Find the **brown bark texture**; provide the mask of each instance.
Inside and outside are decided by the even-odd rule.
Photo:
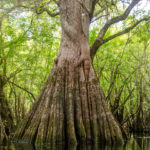
[[[33,105],[29,113],[20,124],[14,136],[14,141],[19,142],[23,142],[41,144],[47,143],[51,144],[66,143],[86,143],[90,142],[94,143],[101,142],[122,142],[123,140],[121,131],[118,125],[110,111],[108,109],[106,105],[104,96],[99,84],[99,81],[94,71],[90,57],[90,50],[88,42],[89,17],[86,11],[82,7],[81,2],[74,0],[62,0],[60,6],[61,15],[62,33],[62,38],[60,46],[60,51],[45,85],[41,91],[39,96]],[[87,3],[84,4],[88,7]]]
[[[2,88],[4,86],[1,86],[0,91],[0,143],[2,144],[6,144],[7,140],[8,142],[8,138],[10,134],[10,133],[12,130],[14,126],[14,124],[11,110],[7,101],[5,97],[5,95]],[[1,83],[0,85],[2,85]]]

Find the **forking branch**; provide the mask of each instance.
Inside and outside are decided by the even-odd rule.
[[[110,26],[121,21],[125,20],[128,16],[133,8],[138,4],[140,0],[132,0],[132,1],[128,7],[126,9],[122,15],[120,15],[108,20],[99,32],[99,33],[96,39],[91,47],[91,58],[93,59],[99,47],[103,44],[104,44],[104,39],[103,39],[105,35],[105,34],[108,30]],[[114,34],[109,40],[110,40],[118,36],[123,34],[124,33],[124,34],[128,32],[140,23],[140,22],[145,21],[148,19],[143,19],[145,20],[142,20],[139,22],[135,24],[134,25],[124,32],[119,33],[118,34],[114,36]],[[108,41],[108,38],[107,41],[105,40],[106,43]]]

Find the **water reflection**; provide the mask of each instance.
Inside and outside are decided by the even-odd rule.
[[[150,137],[143,137],[131,136],[130,140],[125,143],[127,144],[121,145],[116,145],[118,144],[112,145],[101,145],[103,144],[95,145],[77,145],[79,146],[74,145],[70,145],[66,146],[62,145],[58,145],[55,147],[46,146],[41,148],[41,147],[36,146],[36,147],[32,145],[23,144],[19,144],[13,143],[9,145],[10,146],[3,148],[5,147],[0,147],[0,150],[18,150],[150,150]]]
[[[150,150],[150,137],[148,138],[141,137],[137,137],[136,140],[138,146],[140,150]]]
[[[122,147],[124,150],[124,146],[122,145],[99,145],[101,144],[97,145],[77,145],[79,146],[75,145],[67,145],[69,146],[57,145],[56,147],[52,147],[48,146],[40,147],[36,146],[36,147],[32,145],[22,144],[12,144],[7,148],[10,150],[122,150]]]

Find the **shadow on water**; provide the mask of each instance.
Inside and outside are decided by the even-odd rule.
[[[150,135],[149,137],[139,136],[131,136],[130,140],[125,143],[127,144],[121,145],[116,145],[118,144],[110,145],[111,144],[104,145],[100,144],[96,145],[77,145],[79,146],[74,145],[70,145],[66,146],[62,145],[57,145],[56,147],[52,147],[48,146],[40,147],[26,144],[22,144],[10,143],[8,147],[4,147],[0,146],[0,150],[32,150],[150,150]]]

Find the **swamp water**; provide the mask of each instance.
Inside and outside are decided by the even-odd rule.
[[[130,140],[126,141],[127,142],[123,145],[101,145],[103,144],[95,145],[77,145],[79,146],[72,145],[66,146],[60,145],[55,146],[57,147],[52,147],[46,146],[42,148],[37,146],[36,147],[32,145],[24,144],[20,144],[12,143],[7,147],[0,146],[0,150],[150,150],[150,136],[131,136]]]

